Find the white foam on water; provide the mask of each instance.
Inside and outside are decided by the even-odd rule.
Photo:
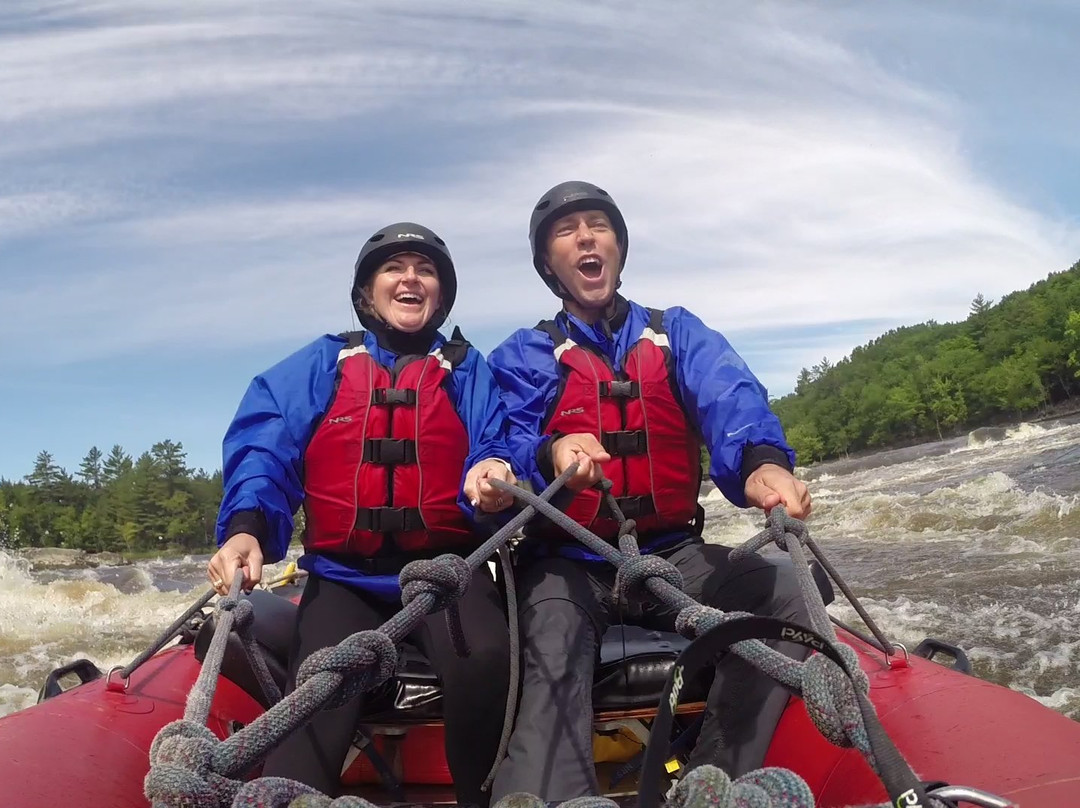
[[[132,570],[129,582],[134,582],[138,584],[140,589],[146,591],[155,590],[154,581],[153,577],[149,571],[136,565]]]
[[[1049,428],[1044,426],[1024,422],[1006,430],[1007,440],[1023,442],[1028,441],[1038,440],[1054,433],[1070,429],[1070,427]]]
[[[143,569],[131,570],[142,588],[128,595],[94,577],[80,574],[43,583],[37,580],[23,560],[0,550],[0,683],[21,693],[30,688],[35,693],[50,670],[79,656],[87,657],[102,667],[129,661],[196,598],[201,590],[182,592],[160,592],[152,586],[152,577]],[[0,714],[16,709],[20,699],[13,697],[0,699]]]
[[[1027,695],[1049,708],[1074,716],[1080,712],[1080,688],[1070,687],[1063,687],[1046,696],[1041,696],[1028,687],[1016,686],[1014,689]]]
[[[0,587],[6,588],[11,587],[18,587],[32,583],[31,568],[28,561],[0,548]]]
[[[22,687],[10,684],[0,684],[0,716],[6,715],[31,706],[36,703],[38,690],[28,687]]]
[[[951,486],[943,486],[924,494],[903,492],[888,493],[881,491],[865,492],[851,491],[815,497],[810,527],[822,536],[839,535],[894,541],[930,541],[991,534],[1001,537],[1015,535],[1017,543],[1011,552],[1045,549],[1045,542],[1076,537],[1080,528],[1080,496],[1025,491],[1006,473],[995,471]]]

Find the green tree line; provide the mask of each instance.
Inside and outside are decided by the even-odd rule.
[[[12,549],[24,547],[59,547],[81,549],[89,552],[112,551],[137,553],[167,551],[204,551],[214,546],[214,526],[222,494],[222,476],[188,468],[182,444],[165,439],[134,459],[116,444],[106,456],[96,446],[89,450],[74,476],[56,464],[50,452],[39,452],[32,471],[18,483],[0,479],[0,546]]]
[[[972,303],[969,316],[961,322],[941,324],[932,321],[887,332],[833,365],[826,359],[799,374],[794,393],[772,402],[801,465],[858,451],[942,438],[974,427],[1031,415],[1077,396],[1080,386],[1080,261],[1064,272],[1054,273],[1024,291],[1012,292],[994,304],[979,294]]]
[[[864,450],[944,437],[975,426],[1027,416],[1080,394],[1080,262],[994,304],[978,294],[965,321],[953,323],[930,322],[889,331],[833,365],[828,359],[800,372],[794,393],[771,402],[802,464]],[[188,468],[182,444],[165,439],[134,459],[116,444],[106,456],[95,446],[87,452],[75,476],[58,466],[48,451],[39,452],[32,471],[19,482],[0,480],[0,547],[63,547],[97,551],[153,552],[170,550],[201,551],[214,547],[214,526],[222,494],[222,475]],[[297,534],[302,530],[303,518],[297,518]]]

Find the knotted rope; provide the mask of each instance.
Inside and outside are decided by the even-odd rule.
[[[447,625],[454,649],[459,657],[468,656],[469,652],[456,602],[466,593],[473,571],[466,560],[459,555],[445,554],[429,560],[417,560],[405,565],[399,576],[399,582],[402,593],[402,603],[407,606],[422,595],[431,595],[433,604],[432,611],[445,610]]]
[[[319,710],[344,703],[355,695],[378,686],[392,676],[396,668],[397,646],[428,615],[463,594],[473,573],[536,513],[526,507],[465,558],[443,555],[438,566],[415,560],[402,570],[403,608],[376,630],[356,633],[334,647],[312,654],[298,670],[296,689],[252,722],[222,742],[204,727],[220,672],[229,631],[233,629],[243,575],[238,570],[228,596],[221,601],[215,633],[198,678],[189,695],[183,719],[165,726],[155,741],[150,754],[151,769],[144,782],[146,796],[156,808],[221,808],[239,794],[242,783],[234,779],[250,769],[284,738],[306,723]],[[536,500],[545,504],[577,470],[572,465]],[[291,787],[302,800],[320,796],[300,784]],[[468,652],[458,620],[455,649]]]
[[[308,658],[298,671],[296,689],[248,726],[221,742],[205,726],[229,630],[249,631],[251,618],[249,602],[237,600],[243,573],[238,572],[227,597],[220,601],[215,635],[185,709],[184,719],[163,727],[152,747],[145,791],[155,808],[286,808],[373,808],[371,803],[355,797],[330,798],[292,780],[264,777],[244,784],[236,780],[285,737],[325,707],[332,707],[384,682],[395,673],[398,645],[426,615],[444,608],[457,652],[469,653],[454,603],[465,592],[472,574],[536,513],[542,513],[617,568],[615,588],[619,597],[633,597],[647,591],[678,612],[676,628],[687,637],[698,637],[717,624],[743,616],[700,605],[682,591],[683,580],[677,569],[663,558],[640,555],[633,521],[624,519],[608,487],[604,495],[621,525],[617,550],[547,502],[577,470],[574,464],[539,496],[496,480],[491,483],[528,506],[466,558],[448,555],[429,561],[412,561],[401,572],[403,609],[376,630],[361,632]],[[796,662],[755,639],[733,643],[732,650],[776,679],[802,693],[817,727],[834,743],[855,745],[876,768],[861,713],[847,708],[854,691],[837,666],[829,660]],[[687,774],[669,794],[670,803],[683,808],[813,808],[813,795],[800,777],[784,769],[762,769],[732,781],[718,767],[702,766]],[[815,630],[832,640],[865,691],[865,680],[851,648],[838,643],[802,552],[804,542],[821,558],[801,521],[790,519],[780,506],[769,515],[766,529],[732,553],[733,561],[773,541],[792,555]],[[545,803],[528,795],[510,795],[495,808],[539,808]],[[560,808],[608,808],[616,803],[598,796],[565,801]]]
[[[877,771],[877,766],[855,695],[852,682],[834,663],[819,655],[809,657],[801,667],[802,683],[801,694],[815,727],[834,745],[857,748]],[[869,680],[859,666],[855,653],[848,645],[839,642],[812,574],[803,547],[813,544],[804,522],[788,516],[783,506],[777,506],[768,515],[765,529],[732,551],[729,558],[735,563],[773,542],[792,557],[795,574],[809,614],[812,629],[829,640],[844,658],[853,674],[856,686],[865,694],[869,692]]]

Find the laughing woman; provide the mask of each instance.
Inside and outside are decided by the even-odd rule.
[[[245,589],[259,582],[262,565],[283,559],[292,535],[294,513],[303,505],[306,523],[300,566],[310,572],[300,605],[290,660],[289,690],[294,689],[298,667],[312,653],[357,632],[376,628],[401,607],[397,576],[407,562],[452,551],[465,555],[484,539],[474,526],[476,511],[494,513],[512,504],[500,497],[489,480],[515,482],[505,441],[506,413],[485,359],[456,333],[450,341],[437,332],[453,305],[457,286],[454,266],[444,241],[430,230],[414,223],[399,223],[379,230],[365,244],[354,267],[353,302],[365,331],[322,337],[253,379],[224,440],[224,496],[218,520],[219,551],[208,564],[208,576],[219,593],[226,593],[237,569],[243,569]],[[509,649],[504,606],[486,565],[480,566],[459,605],[471,652],[465,659],[456,657],[442,613],[426,619],[410,639],[426,654],[442,680],[447,757],[460,804],[483,804],[480,787],[497,752],[502,723],[509,675]],[[362,709],[362,696],[341,707],[322,712],[269,755],[263,774],[296,779],[334,797],[338,793],[341,770]]]

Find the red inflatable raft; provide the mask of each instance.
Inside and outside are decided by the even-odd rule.
[[[162,726],[181,717],[214,627],[211,614],[196,618],[183,633],[180,644],[159,652],[135,671],[128,682],[102,674],[89,662],[75,663],[50,675],[38,704],[0,719],[0,782],[4,782],[4,803],[22,808],[50,808],[71,803],[87,808],[146,808],[143,786],[151,743]],[[888,734],[921,778],[976,788],[1006,798],[1022,808],[1067,808],[1080,805],[1080,725],[1027,697],[915,655],[889,663],[881,651],[844,630],[839,638],[853,647],[871,683],[870,697]],[[388,683],[363,725],[377,751],[378,767],[368,755],[354,754],[343,777],[351,790],[372,799],[389,798],[379,779],[390,780],[398,801],[429,803],[453,800],[442,750],[438,684],[421,658],[406,649],[396,681]],[[685,641],[678,637],[628,629],[605,644],[594,693],[598,731],[596,748],[603,782],[618,780],[609,793],[633,794],[634,775],[624,760],[636,749],[631,737],[648,725],[673,660]],[[813,726],[800,700],[793,698],[772,742],[765,765],[787,767],[805,778],[821,807],[863,805],[887,799],[880,782],[857,752],[833,747]],[[207,726],[222,739],[255,719],[265,710],[249,665],[232,637]],[[294,602],[258,590],[252,594],[258,640],[274,677],[284,681],[284,655],[294,618]],[[700,692],[686,687],[679,713],[684,720],[701,711]],[[57,683],[68,674],[85,681],[62,692]]]

